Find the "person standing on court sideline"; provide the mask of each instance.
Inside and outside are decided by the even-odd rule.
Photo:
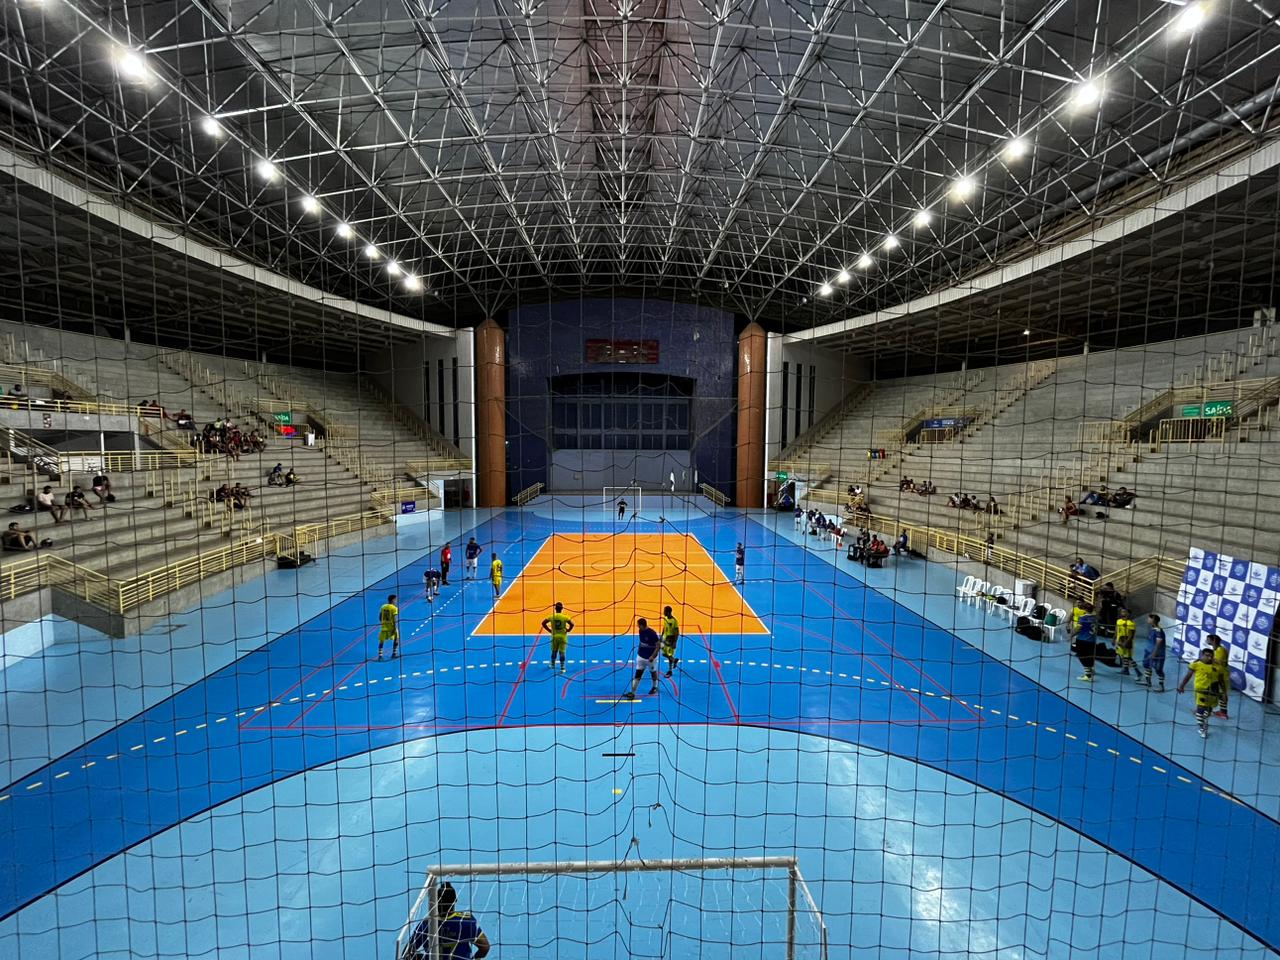
[[[740,542],[736,545],[735,556],[735,578],[738,583],[744,583],[745,559],[745,546]]]
[[[452,555],[451,544],[447,542],[440,551],[440,561],[441,581],[444,586],[449,584],[448,577],[452,559]]]
[[[478,575],[478,560],[483,550],[474,537],[471,537],[468,542],[465,548],[465,565],[464,578],[470,578]]]

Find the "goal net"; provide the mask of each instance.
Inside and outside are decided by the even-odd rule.
[[[631,485],[627,486],[604,486],[603,491],[605,509],[617,513],[620,501],[626,500],[626,516],[637,515],[641,513],[642,499],[642,487],[638,485]]]
[[[429,872],[396,941],[397,960],[441,960],[451,956],[458,926],[443,920],[436,906],[446,882],[455,889],[458,909],[471,914],[502,960],[586,960],[590,958],[677,958],[681,960],[827,960],[827,934],[823,918],[793,857],[557,862],[438,866]]]

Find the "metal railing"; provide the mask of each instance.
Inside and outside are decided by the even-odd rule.
[[[1149,443],[1152,452],[1160,452],[1166,445],[1173,444],[1212,443],[1225,444],[1227,439],[1227,430],[1228,420],[1224,417],[1212,417],[1210,418],[1176,418],[1162,419],[1150,436]]]
[[[471,470],[471,461],[466,458],[439,457],[426,459],[414,459],[406,461],[406,468],[410,474],[419,475],[438,472],[443,473],[451,473]]]
[[[54,370],[19,361],[0,364],[0,383],[3,383],[6,390],[13,384],[21,384],[24,390],[35,384],[48,387],[52,391],[63,393],[72,401],[98,403],[98,397],[83,385]],[[16,352],[8,355],[16,357]]]
[[[719,507],[727,506],[731,502],[729,497],[707,483],[699,483],[699,489],[702,494],[714,504]]]
[[[521,506],[526,505],[542,493],[545,486],[543,482],[539,481],[527,487],[515,495],[513,501],[516,505]]]

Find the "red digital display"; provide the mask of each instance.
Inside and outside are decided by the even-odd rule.
[[[655,364],[659,362],[659,340],[630,340],[586,339],[585,358],[588,363],[638,364]]]

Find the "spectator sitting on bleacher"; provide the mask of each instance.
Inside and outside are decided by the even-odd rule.
[[[1097,491],[1091,490],[1081,499],[1080,505],[1094,505],[1109,506],[1111,502],[1110,494],[1106,485],[1102,484]]]
[[[232,492],[229,484],[225,483],[215,490],[213,498],[216,503],[225,503],[230,507],[232,503]]]
[[[231,502],[234,503],[237,510],[242,510],[249,505],[249,501],[253,499],[253,495],[248,488],[237,483],[231,490]]]
[[[158,401],[146,400],[138,404],[139,416],[157,417],[163,419],[168,419],[168,415],[163,406]]]
[[[37,549],[37,544],[29,531],[19,528],[18,522],[11,522],[3,535],[3,551],[20,552],[33,551]]]
[[[873,537],[867,549],[867,566],[873,568],[879,568],[883,566],[883,561],[890,556],[890,550],[888,546],[876,536]]]
[[[937,488],[931,481],[927,480],[917,487],[916,492],[922,496],[927,496],[937,494]]]
[[[41,512],[49,512],[53,517],[55,523],[62,523],[66,516],[67,509],[64,505],[57,503],[51,486],[46,486],[36,496],[36,511]]]
[[[985,513],[992,516],[999,516],[1001,511],[996,499],[993,495],[989,495],[985,508]]]
[[[267,484],[270,486],[283,486],[285,482],[284,479],[284,471],[282,463],[277,463],[272,469],[267,476]]]
[[[291,467],[284,476],[284,486],[291,486],[301,482],[299,477]]]
[[[1079,508],[1069,495],[1065,497],[1063,506],[1057,511],[1062,517],[1063,526],[1067,524],[1071,518],[1079,516]]]
[[[193,431],[195,430],[195,421],[183,407],[173,418],[175,423],[179,429]]]
[[[899,490],[903,492],[916,489],[914,482],[910,477],[903,476],[900,481]]]
[[[1110,500],[1110,506],[1117,508],[1131,508],[1137,496],[1122,485],[1117,492],[1111,495]]]
[[[1069,568],[1073,575],[1091,581],[1097,580],[1100,576],[1100,572],[1094,567],[1086,562],[1078,556],[1075,561]]]
[[[260,453],[266,449],[266,438],[260,434],[260,432],[255,428],[249,435],[247,439],[247,447],[251,453]]]
[[[904,529],[900,533],[893,546],[893,551],[895,555],[899,555],[910,552],[908,531]]]
[[[95,509],[93,505],[89,503],[85,494],[82,490],[79,485],[74,485],[71,491],[65,495],[64,502],[68,512],[73,513],[77,509],[81,511],[86,519],[89,511]]]
[[[949,495],[946,506],[950,508],[959,508],[962,495],[958,492]]]
[[[100,502],[114,502],[116,499],[111,490],[111,483],[109,478],[104,474],[98,474],[92,478],[91,485],[91,490],[98,498]]]

